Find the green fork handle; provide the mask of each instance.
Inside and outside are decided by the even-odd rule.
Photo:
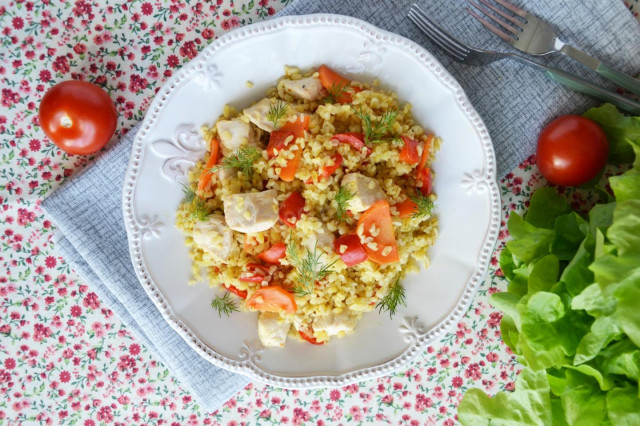
[[[612,103],[620,109],[635,115],[640,115],[640,103],[636,102],[617,93],[596,85],[576,76],[570,74],[558,69],[550,67],[545,67],[545,73],[548,78],[565,86],[575,91],[583,93],[606,102]]]
[[[639,80],[621,72],[601,62],[596,68],[596,72],[608,79],[614,82],[620,86],[635,94],[640,95],[640,80]]]

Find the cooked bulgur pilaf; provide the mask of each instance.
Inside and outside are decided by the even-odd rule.
[[[240,112],[228,105],[214,125],[201,129],[209,145],[207,157],[190,172],[190,186],[185,187],[186,198],[177,211],[177,226],[185,233],[193,262],[193,283],[205,279],[213,286],[229,290],[211,303],[220,314],[238,310],[259,311],[258,334],[264,346],[283,346],[289,334],[319,345],[351,331],[363,313],[378,308],[394,313],[397,306],[404,303],[403,274],[419,270],[418,263],[428,266],[428,250],[437,236],[437,218],[430,213],[436,197],[431,191],[431,164],[440,142],[412,119],[410,104],[401,104],[396,95],[380,89],[376,80],[371,84],[347,80],[326,66],[304,73],[293,67],[285,67],[285,75],[266,94],[265,98]]]

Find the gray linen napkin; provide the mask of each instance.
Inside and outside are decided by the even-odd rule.
[[[250,382],[247,378],[216,367],[200,356],[169,326],[139,283],[131,264],[122,210],[122,186],[137,126],[118,142],[110,146],[91,166],[72,178],[43,202],[44,211],[57,223],[58,233],[54,240],[55,246],[106,306],[113,310],[132,333],[136,337],[163,362],[184,388],[190,391],[202,407],[209,412],[214,411]]]
[[[417,1],[432,18],[456,37],[474,46],[505,51],[515,51],[469,16],[465,9],[469,4],[467,0],[297,0],[280,12],[280,16],[316,13],[336,13],[355,17],[418,42],[434,55],[458,81],[485,122],[492,137],[497,158],[497,170],[499,179],[535,152],[537,137],[543,125],[560,114],[581,113],[599,102],[547,80],[542,73],[515,62],[506,60],[483,67],[471,67],[452,61],[427,39],[407,17],[411,4]],[[640,73],[640,27],[620,0],[510,0],[553,24],[563,40],[632,75]],[[547,63],[574,73],[611,89],[616,87],[595,73],[567,58],[548,58]]]

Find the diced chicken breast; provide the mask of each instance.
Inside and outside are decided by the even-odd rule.
[[[278,209],[277,192],[274,188],[267,191],[229,195],[224,201],[224,208],[226,223],[232,229],[239,232],[248,233],[252,233],[264,231],[269,229],[278,221]]]
[[[286,79],[281,82],[284,92],[302,100],[317,100],[322,98],[327,93],[318,78],[309,77],[307,78],[303,78],[296,80],[292,80]]]
[[[325,225],[318,220],[319,226],[309,234],[308,238],[303,243],[306,248],[309,252],[313,253],[314,249],[317,250],[316,253],[319,257],[318,262],[318,266],[321,267],[329,262],[329,257],[333,252],[333,245],[334,237],[333,233],[329,231]],[[320,256],[321,251],[326,254]],[[312,220],[316,218],[308,218],[308,220]]]
[[[237,177],[238,169],[234,168],[220,167],[218,170],[218,175],[219,179],[223,182]]]
[[[336,335],[343,335],[347,332],[353,330],[356,324],[356,317],[348,312],[350,311],[344,311],[337,314],[333,313],[328,316],[318,318],[313,321],[313,329],[315,333],[324,332],[329,336]]]
[[[290,327],[289,323],[281,318],[279,314],[272,312],[264,312],[260,314],[258,321],[258,335],[262,343],[266,347],[283,347]]]
[[[267,118],[268,113],[272,106],[276,105],[276,100],[274,99],[266,98],[243,110],[243,114],[253,123],[258,127],[266,131],[270,132],[274,130],[273,122]],[[287,111],[292,111],[292,105],[282,101],[278,101],[287,105]]]
[[[349,173],[344,176],[342,180],[342,186],[355,195],[349,202],[348,209],[354,212],[361,212],[366,210],[377,201],[382,200],[386,198],[385,194],[376,180],[365,176],[359,173]]]
[[[216,123],[217,132],[225,155],[235,152],[242,146],[248,144],[255,144],[255,134],[249,123],[239,119],[235,119],[231,120],[221,120]]]
[[[195,223],[192,234],[192,238],[197,246],[204,251],[211,254],[215,258],[224,263],[228,259],[236,244],[231,229],[225,223],[225,219],[221,214],[209,215],[205,221],[199,221]]]

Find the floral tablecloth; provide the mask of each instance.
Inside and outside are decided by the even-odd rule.
[[[1,147],[0,182],[0,370],[0,424],[260,424],[279,423],[306,424],[359,423],[392,424],[454,424],[457,402],[469,387],[480,387],[489,393],[512,388],[520,366],[500,339],[499,324],[502,315],[487,303],[487,296],[506,287],[494,256],[488,276],[466,316],[441,342],[428,348],[408,370],[387,377],[339,388],[305,391],[279,389],[256,383],[249,385],[215,413],[204,412],[165,367],[148,352],[55,251],[50,240],[55,228],[39,207],[42,199],[70,176],[92,162],[92,157],[68,156],[51,144],[38,127],[37,112],[41,95],[56,82],[68,79],[86,79],[102,85],[116,102],[119,115],[118,133],[122,135],[143,117],[153,95],[170,76],[214,38],[235,27],[270,17],[292,0],[134,0],[115,2],[104,0],[6,0],[0,3],[0,141]],[[501,181],[504,218],[497,254],[507,234],[503,227],[510,212],[525,210],[531,192],[544,183],[530,158]],[[638,17],[638,0],[624,1]]]

